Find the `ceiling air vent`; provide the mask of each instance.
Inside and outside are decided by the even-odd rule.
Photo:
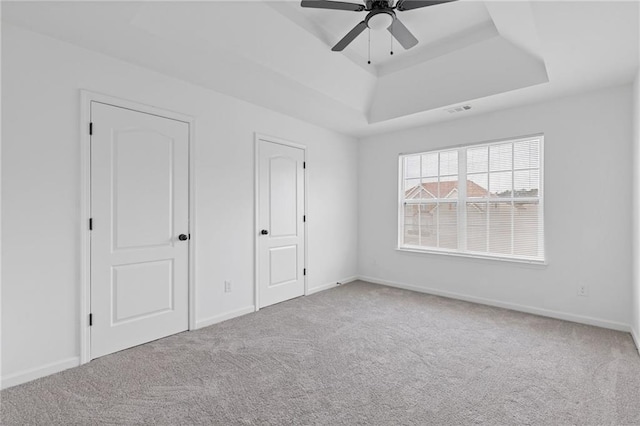
[[[463,106],[459,106],[448,109],[446,109],[447,112],[451,114],[463,112],[467,111],[471,109],[471,106],[469,105],[461,105]]]

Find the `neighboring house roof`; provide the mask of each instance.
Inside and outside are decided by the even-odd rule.
[[[407,190],[405,197],[407,199],[456,198],[458,190],[459,181],[443,181],[441,182],[430,182],[415,186]],[[467,179],[467,197],[486,197],[488,191],[483,187]],[[538,196],[538,189],[523,189],[514,191],[515,197],[534,197]],[[489,197],[509,197],[512,191],[508,190],[495,193],[489,193]],[[438,183],[440,191],[438,197]]]
[[[406,199],[418,199],[441,198],[454,198],[457,194],[459,181],[443,181],[441,182],[435,182],[423,183],[407,190],[406,193]],[[467,179],[467,197],[483,197],[487,195],[487,189]],[[438,196],[438,184],[439,186],[439,192],[440,196]]]
[[[439,198],[443,199],[452,198],[457,198],[458,187],[459,181],[444,181],[440,182],[431,182],[418,185],[406,190],[405,199],[424,200]],[[467,197],[486,197],[488,190],[474,182],[467,180]],[[537,189],[531,189],[527,190],[523,189],[514,191],[516,197],[535,197],[539,194]],[[438,206],[434,203],[421,204],[421,210],[430,213]],[[490,193],[489,197],[494,198],[498,198],[502,196],[510,196],[511,191],[504,191],[497,193]],[[484,203],[470,203],[479,211],[484,211]],[[442,195],[438,198],[438,184]]]

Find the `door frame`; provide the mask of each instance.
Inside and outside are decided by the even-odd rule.
[[[256,313],[260,309],[259,298],[259,262],[260,258],[259,247],[259,231],[260,227],[259,218],[260,208],[259,197],[260,181],[259,183],[260,171],[260,140],[264,141],[300,149],[303,151],[303,161],[306,163],[308,159],[307,147],[302,144],[256,132],[254,132],[254,300]],[[308,179],[306,165],[303,171],[304,181],[304,215],[308,217]],[[305,219],[304,223],[304,268],[307,269],[308,261],[308,223]],[[308,275],[304,274],[304,296],[308,295]]]
[[[91,329],[89,325],[89,317],[91,302],[91,251],[89,223],[91,212],[91,156],[89,127],[91,120],[91,102],[98,102],[113,106],[184,122],[188,124],[188,147],[189,217],[188,231],[191,235],[188,252],[188,329],[193,331],[196,327],[196,287],[195,260],[197,236],[195,232],[196,226],[195,202],[196,198],[195,161],[195,119],[191,116],[151,106],[141,103],[86,90],[80,90],[80,119],[79,123],[80,145],[80,177],[81,181],[79,234],[80,238],[80,295],[79,304],[80,356],[80,364],[85,364],[91,360]]]

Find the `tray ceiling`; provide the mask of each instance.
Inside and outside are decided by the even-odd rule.
[[[362,18],[360,13],[300,8],[298,1],[131,2],[1,2],[3,21],[124,60],[347,134],[359,136],[456,118],[599,87],[630,82],[638,64],[638,4],[634,2],[489,2],[463,1],[399,13],[400,17],[421,42],[408,52],[395,43],[394,56],[389,55],[390,39],[387,32],[372,33],[372,66],[366,63],[368,38],[365,32],[343,52],[331,52],[329,48]],[[462,103],[473,106],[467,113],[452,116],[445,110]]]

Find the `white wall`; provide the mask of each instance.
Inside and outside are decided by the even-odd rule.
[[[373,281],[447,295],[615,328],[628,330],[631,318],[631,205],[631,87],[624,86],[528,106],[461,119],[436,125],[370,137],[360,141],[359,186],[359,274]],[[532,134],[545,133],[545,205],[547,266],[537,266],[493,260],[472,259],[433,254],[418,254],[397,251],[398,154]],[[589,297],[577,297],[577,285],[588,285]]]
[[[632,111],[633,117],[633,235],[633,248],[632,252],[633,266],[632,316],[631,324],[632,328],[632,333],[637,346],[640,351],[640,69],[639,69],[633,85],[633,107]]]
[[[3,23],[2,30],[2,206],[3,257],[2,262],[2,375],[5,386],[77,364],[79,353],[79,240],[80,186],[79,89],[87,89],[194,116],[196,120],[197,250],[197,322],[202,325],[253,305],[254,183],[254,131],[306,144],[308,157],[308,283],[314,289],[356,275],[357,221],[357,142],[353,139],[193,85]],[[224,280],[232,280],[232,292],[224,294]]]

